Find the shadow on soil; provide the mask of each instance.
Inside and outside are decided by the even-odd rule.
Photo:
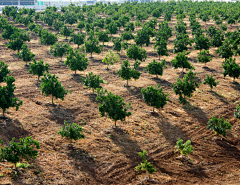
[[[141,87],[131,86],[125,86],[125,87],[129,92],[130,94],[136,96],[138,98],[142,99],[141,89],[143,89]]]
[[[170,87],[171,88],[172,83],[170,83],[170,82],[165,80],[158,77],[159,78],[155,77],[152,77],[154,78],[150,78],[153,80],[157,83],[161,85],[161,86]]]
[[[199,123],[204,124],[206,127],[206,124],[208,121],[209,120],[204,111],[202,111],[202,109],[197,106],[192,105],[188,102],[186,103],[181,107],[186,111],[186,113],[193,117],[197,119]]]
[[[216,73],[217,71],[206,66],[203,66],[202,68],[207,71],[212,73]]]
[[[15,142],[18,142],[19,140],[19,138],[23,138],[31,135],[31,132],[28,131],[24,129],[22,123],[17,119],[12,119],[6,116],[7,117],[0,117],[0,130],[1,130],[0,134],[0,138],[4,140],[4,142],[7,142],[3,139],[5,138],[9,138],[8,139],[7,143],[8,142],[14,137],[15,137]]]
[[[221,95],[214,91],[209,91],[209,93],[210,93],[220,100],[221,102],[225,104],[229,104],[229,103],[224,96]]]

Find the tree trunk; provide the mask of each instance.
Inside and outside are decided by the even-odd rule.
[[[127,81],[127,88],[128,86],[128,79]]]
[[[115,129],[116,127],[116,119],[115,121]]]
[[[75,76],[76,74],[76,69],[75,71]]]
[[[5,111],[3,109],[3,116],[5,119]]]
[[[64,56],[61,56],[61,61],[59,62],[62,62],[62,57]]]
[[[53,94],[52,97],[52,106],[54,104],[53,99]]]

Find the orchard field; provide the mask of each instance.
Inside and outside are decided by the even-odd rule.
[[[236,108],[239,104],[240,85],[239,80],[240,70],[239,66],[240,40],[239,24],[240,18],[240,3],[200,2],[185,1],[181,2],[168,1],[164,3],[156,2],[144,3],[104,4],[98,3],[93,6],[82,6],[70,5],[57,12],[55,7],[49,7],[43,12],[25,9],[5,8],[0,18],[1,35],[0,40],[0,60],[7,64],[11,76],[15,78],[15,86],[14,97],[21,100],[18,111],[11,105],[2,117],[2,105],[0,123],[0,138],[5,143],[2,148],[15,137],[15,141],[30,136],[40,144],[37,158],[26,160],[21,157],[21,163],[30,164],[27,168],[15,168],[13,164],[3,159],[0,163],[0,184],[143,184],[240,184],[240,128]],[[115,126],[114,120],[105,115],[101,117],[99,110],[100,99],[96,100],[98,94],[84,85],[82,81],[91,72],[100,76],[102,88],[123,98],[125,103],[131,103],[130,113],[123,122],[118,119]],[[52,104],[51,95],[47,96],[41,91],[44,78],[38,82],[38,76],[29,73],[34,60],[38,63],[41,59],[44,64],[49,64],[49,73],[57,76],[65,89],[64,100],[53,98],[55,104]],[[144,101],[141,91],[145,88],[160,85],[169,100],[163,108],[154,108]],[[85,138],[74,141],[70,145],[70,140],[61,136],[57,133],[64,125],[64,121],[82,126]],[[226,134],[208,129],[208,121],[214,117],[227,119],[232,126]],[[135,171],[136,167],[142,161],[139,155],[143,150],[147,150],[147,159],[157,171],[150,175],[144,171]],[[175,148],[178,138],[191,141],[193,151],[185,157]],[[136,80],[132,79],[127,82],[119,76],[124,61],[129,60],[131,73]],[[174,84],[181,79],[185,79],[190,75],[190,91],[187,86],[179,97],[172,89],[180,87]],[[156,75],[150,74],[145,68],[155,60],[160,63],[163,74]],[[115,62],[106,69],[106,63],[102,63],[108,51],[112,49]],[[204,83],[207,73],[219,82],[212,90]],[[80,68],[75,68],[70,62],[75,61],[74,56],[81,60]],[[4,87],[10,78],[5,77],[0,84],[0,88]],[[201,60],[199,56],[200,51],[205,58]],[[0,66],[0,78],[3,73]],[[137,51],[132,51],[134,47]]]

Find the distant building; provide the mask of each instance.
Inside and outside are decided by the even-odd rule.
[[[34,5],[36,2],[36,0],[0,0],[0,5]]]

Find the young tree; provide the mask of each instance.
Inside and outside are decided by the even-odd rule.
[[[56,20],[53,21],[53,25],[54,29],[58,32],[58,35],[60,30],[64,25],[64,22]]]
[[[8,69],[8,65],[6,64],[2,61],[0,61],[0,83],[3,82],[5,77],[9,74],[10,74],[10,70]]]
[[[125,31],[121,34],[121,38],[124,40],[129,40],[134,39],[134,37],[131,31]]]
[[[194,49],[199,50],[206,49],[204,50],[209,50],[210,44],[209,38],[204,36],[203,33],[202,35],[195,37],[194,42],[195,40],[195,44]]]
[[[216,85],[220,82],[219,81],[215,81],[215,78],[214,80],[213,75],[209,76],[210,75],[206,74],[206,78],[204,78],[203,84],[208,84],[210,87],[212,92],[212,88],[218,86]]]
[[[174,58],[171,62],[171,66],[175,68],[175,69],[180,68],[182,68],[182,73],[184,69],[184,68],[189,69],[194,69],[194,67],[190,64],[192,63],[188,62],[188,58],[189,57],[185,56],[191,52],[179,52],[175,58],[175,60]]]
[[[63,42],[60,43],[58,42],[56,43],[50,47],[50,54],[56,57],[61,57],[60,63],[62,60],[63,55],[65,55],[70,50],[70,46],[67,44]]]
[[[229,41],[227,40],[225,40],[223,44],[216,50],[216,52],[218,55],[226,60],[228,58],[232,57],[233,55],[233,53],[231,45]]]
[[[105,56],[105,58],[101,61],[106,64],[106,69],[108,70],[109,69],[108,66],[110,65],[114,65],[112,64],[116,63],[120,61],[120,59],[119,55],[115,53],[111,50],[109,50]]]
[[[224,70],[223,74],[225,78],[228,74],[231,78],[232,76],[235,82],[235,78],[238,78],[240,75],[240,66],[234,61],[236,61],[235,57],[234,59],[230,58],[228,60],[227,58],[224,62],[223,60],[222,66]]]
[[[58,99],[64,100],[65,94],[66,96],[68,92],[71,92],[69,91],[64,89],[64,88],[60,82],[58,81],[58,77],[56,77],[54,73],[54,75],[52,75],[49,73],[45,74],[44,73],[44,78],[41,79],[42,81],[41,87],[40,88],[41,92],[47,96],[51,95],[52,96],[51,101],[52,99],[52,104],[54,104],[53,99],[54,96],[55,98],[56,99],[60,98]]]
[[[156,62],[154,59],[153,62],[149,63],[145,69],[143,70],[147,70],[149,74],[156,75],[157,79],[159,74],[161,77],[163,74],[163,69],[164,67],[167,68],[166,64],[165,66],[166,62],[165,60],[162,60],[162,62]]]
[[[28,62],[34,59],[35,55],[31,52],[31,49],[28,49],[28,48],[27,44],[23,44],[22,47],[22,49],[20,53],[18,52],[17,54],[19,58],[24,59],[22,60],[26,62],[26,64],[27,66],[27,62]]]
[[[141,48],[135,44],[131,44],[129,48],[127,50],[127,57],[136,60],[134,61],[138,60],[142,62],[145,61],[146,57],[147,58],[146,50],[142,48]]]
[[[188,49],[187,46],[190,45],[191,45],[191,41],[188,36],[187,34],[179,33],[181,34],[177,34],[176,37],[176,38],[173,43],[174,43],[174,47],[173,51],[176,53],[180,52],[184,52],[183,51]]]
[[[144,101],[151,106],[153,106],[153,111],[154,113],[154,108],[155,106],[158,110],[158,108],[162,108],[167,104],[168,98],[166,97],[170,94],[165,94],[163,90],[159,84],[157,88],[155,88],[152,86],[145,88],[147,89],[142,88],[141,91],[141,92],[143,96]]]
[[[37,63],[35,59],[33,59],[33,63],[30,63],[30,67],[29,72],[30,73],[34,75],[38,75],[38,82],[41,75],[42,77],[45,71],[48,73],[49,68],[49,64],[46,63],[46,65],[44,65],[42,60],[41,60],[38,62]]]
[[[128,86],[128,80],[130,80],[132,78],[136,80],[139,79],[140,75],[140,72],[135,69],[136,68],[131,68],[130,66],[130,62],[129,64],[128,60],[125,60],[121,66],[121,69],[117,71],[119,78],[120,76],[123,80],[127,80],[127,85],[125,86]]]
[[[79,48],[80,45],[84,44],[85,36],[86,35],[79,32],[76,34],[72,33],[71,36],[70,40],[68,41],[71,42],[75,42],[73,43],[78,45],[77,49],[78,48]]]
[[[236,108],[235,112],[234,113],[234,118],[238,118],[239,120],[240,116],[240,103]]]
[[[42,34],[38,36],[40,36],[40,40],[41,44],[47,45],[51,45],[55,44],[58,40],[56,34],[51,33],[53,32],[48,32],[48,30],[43,30],[42,28],[41,33]]]
[[[191,71],[190,71],[186,74],[185,74],[182,80],[179,78],[178,78],[176,83],[172,84],[173,91],[177,94],[175,95],[179,95],[179,102],[181,103],[185,103],[186,101],[185,97],[191,97],[193,92],[194,92],[199,85],[194,79],[196,75],[196,73],[194,73]]]
[[[220,135],[224,135],[222,136],[226,137],[226,130],[230,130],[231,132],[232,125],[228,122],[227,118],[225,121],[223,117],[218,119],[219,118],[214,117],[216,116],[214,114],[213,116],[207,123],[207,129],[212,130],[219,136]]]
[[[135,167],[136,172],[137,171],[141,171],[139,170],[145,171],[149,173],[149,180],[150,178],[150,174],[152,174],[152,173],[157,171],[153,166],[151,163],[146,160],[147,156],[147,154],[146,150],[143,150],[143,152],[139,152],[139,156],[141,157],[142,161],[142,163],[138,164],[139,165]]]
[[[137,34],[134,38],[135,43],[136,41],[136,45],[140,45],[142,48],[142,45],[146,44],[146,46],[149,46],[150,42],[150,34],[149,36],[147,28],[145,28],[141,29],[141,30],[137,32]]]
[[[58,132],[62,137],[66,137],[66,138],[71,140],[71,144],[72,143],[72,139],[73,140],[77,141],[76,140],[85,138],[85,136],[84,136],[82,127],[76,124],[76,123],[69,124],[68,125],[66,120],[64,120],[64,125]]]
[[[183,140],[179,138],[178,137],[178,142],[177,140],[175,148],[181,152],[181,154],[186,156],[190,153],[193,153],[193,148],[191,144],[191,141],[189,140],[184,143],[183,144]]]
[[[129,111],[127,110],[132,108],[130,103],[126,104],[124,101],[124,99],[117,95],[115,95],[111,92],[107,92],[107,90],[102,90],[98,89],[98,95],[96,99],[98,101],[103,102],[99,104],[99,111],[102,117],[106,114],[107,114],[109,118],[113,119],[115,123],[115,129],[117,120],[119,120],[124,121],[126,117],[131,115],[131,112],[126,112]]]
[[[77,24],[77,27],[80,31],[81,32],[83,31],[81,30],[85,27],[85,23],[82,21],[81,21]]]
[[[206,62],[207,63],[211,61],[212,59],[212,58],[209,54],[209,50],[201,50],[197,57],[198,61],[198,62],[203,63],[205,64],[206,67]]]
[[[156,51],[159,57],[159,61],[160,60],[160,56],[165,56],[163,55],[168,56],[169,54],[168,55],[167,45],[167,41],[162,39],[160,40],[155,42],[154,47],[154,48]]]
[[[81,54],[80,55],[79,50],[74,50],[76,51],[70,50],[67,56],[67,58],[65,62],[66,65],[69,66],[72,71],[75,71],[75,75],[77,70],[82,71],[86,70],[89,64],[88,60],[89,59],[85,57],[85,54]]]
[[[115,22],[111,22],[111,23],[105,26],[105,29],[109,31],[111,34],[112,36],[112,34],[116,34],[118,30],[117,25]]]
[[[120,52],[122,47],[121,43],[122,41],[122,39],[121,38],[117,38],[113,40],[114,45],[113,46],[113,50],[117,50],[115,51]]]
[[[71,35],[74,31],[73,28],[71,31],[65,24],[60,32],[60,34],[65,36],[67,40],[67,37]]]
[[[104,42],[108,42],[110,39],[108,36],[108,31],[103,32],[105,31],[101,31],[97,33],[99,41],[102,42],[103,42],[103,46],[104,46]]]
[[[94,90],[98,88],[102,88],[102,86],[100,86],[100,83],[103,83],[103,81],[100,77],[100,75],[96,75],[92,73],[94,72],[89,72],[91,73],[87,74],[85,79],[83,78],[81,78],[82,83],[90,89],[92,88],[94,94]]]
[[[1,161],[5,160],[14,164],[16,170],[16,164],[23,158],[28,161],[31,156],[34,159],[36,159],[38,155],[38,151],[35,149],[40,149],[40,146],[38,141],[36,140],[32,140],[32,137],[27,137],[25,138],[20,138],[20,140],[18,143],[14,142],[15,138],[12,138],[8,145],[4,145],[2,141],[2,143],[3,147],[0,147],[0,161]]]
[[[85,45],[86,51],[87,53],[91,53],[91,57],[92,57],[92,53],[94,52],[97,53],[101,53],[101,51],[102,47],[100,46],[99,45],[99,40],[94,36],[94,32],[92,31],[91,31],[87,40],[86,42],[85,40]]]
[[[18,53],[22,47],[22,46],[26,40],[27,41],[29,42],[30,40],[29,35],[27,33],[19,32],[15,32],[15,33],[11,35],[11,40],[7,46],[9,48],[14,50],[15,52],[17,49]]]
[[[5,86],[1,86],[0,84],[0,107],[3,111],[3,117],[5,117],[4,113],[5,113],[8,108],[12,107],[16,107],[16,112],[22,104],[22,101],[18,99],[18,98],[14,96],[14,90],[16,89],[15,84],[12,84],[15,82],[15,78],[11,76],[5,76],[3,80],[7,85]]]

